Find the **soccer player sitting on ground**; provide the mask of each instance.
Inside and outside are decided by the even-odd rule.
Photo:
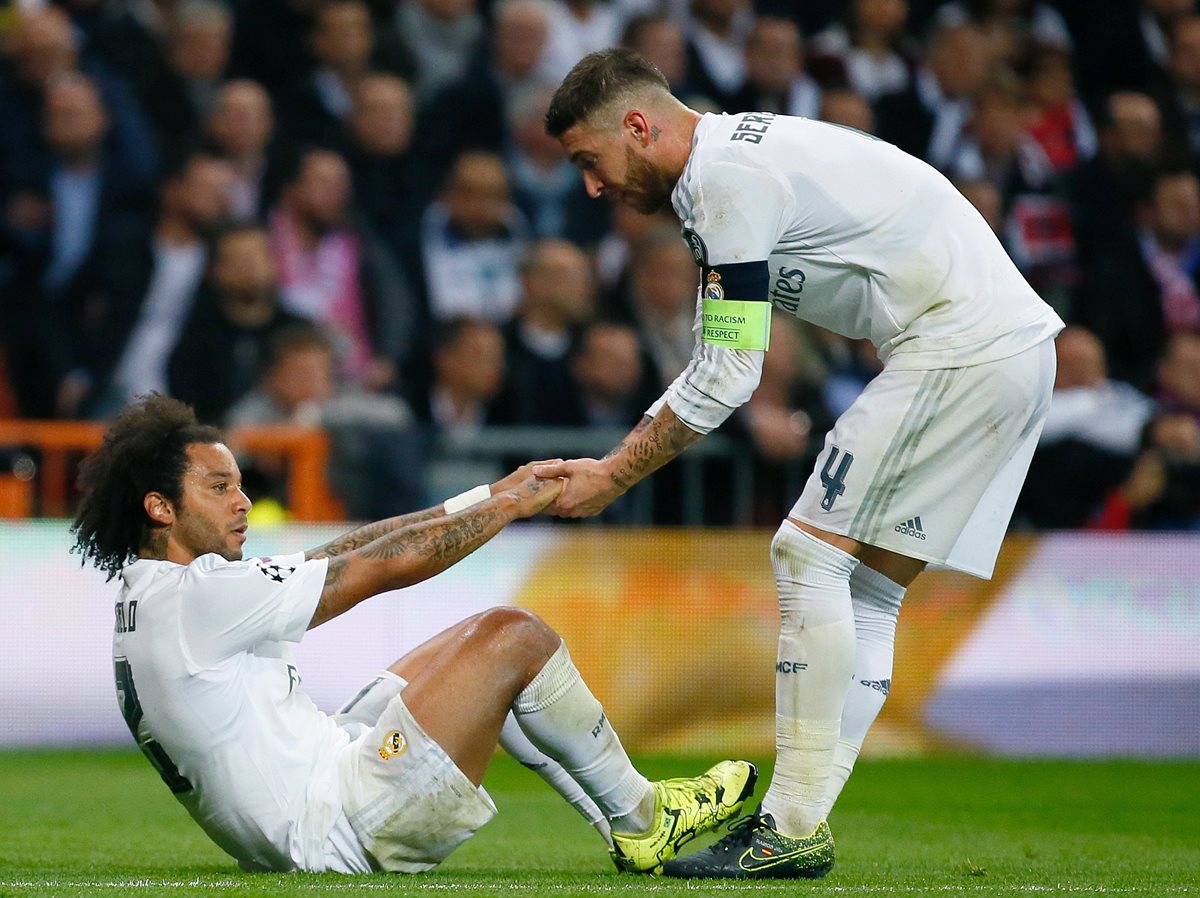
[[[616,50],[589,54],[565,77],[546,116],[547,127],[581,170],[588,191],[650,215],[673,205],[702,276],[697,341],[690,362],[624,441],[604,458],[534,466],[537,475],[568,480],[549,511],[566,516],[592,515],[718,426],[758,388],[773,307],[852,339],[870,338],[885,366],[834,425],[799,499],[770,547],[781,611],[776,673],[776,767],[760,810],[714,845],[663,866],[667,875],[706,877],[819,877],[833,866],[835,846],[826,820],[890,687],[896,623],[905,589],[930,562],[987,578],[991,571],[1048,409],[1055,368],[1053,338],[1063,323],[1026,283],[982,217],[939,172],[891,145],[842,126],[768,113],[701,115],[675,99],[659,71],[632,52]]]
[[[480,547],[513,520],[537,514],[559,494],[560,481],[534,479],[525,466],[494,485],[477,487],[434,508],[369,524],[304,554],[242,560],[249,508],[237,464],[216,428],[200,426],[188,405],[151,393],[124,409],[79,474],[85,495],[73,527],[78,553],[124,583],[115,609],[114,664],[120,708],[140,748],[178,799],[210,837],[249,871],[419,872],[437,865],[496,812],[481,782],[507,718],[523,737],[516,750],[556,760],[560,791],[583,790],[574,803],[583,811],[598,809],[610,828],[614,861],[625,871],[655,871],[685,842],[735,814],[754,787],[755,769],[744,761],[724,761],[700,777],[651,783],[637,772],[556,633],[534,614],[499,606],[463,621],[408,653],[366,686],[336,715],[326,715],[304,694],[287,643],[372,596],[429,579]]]

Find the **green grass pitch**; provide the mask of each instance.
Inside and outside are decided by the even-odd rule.
[[[949,758],[862,762],[831,822],[838,845],[838,864],[827,879],[814,883],[692,883],[619,875],[611,868],[597,836],[537,778],[503,757],[497,758],[486,782],[502,812],[436,872],[420,876],[246,875],[206,839],[135,751],[86,753],[0,752],[0,896],[295,896],[344,894],[441,896],[588,895],[798,895],[1080,896],[1093,895],[1148,896],[1200,895],[1200,763],[1068,763]],[[706,759],[641,759],[642,771],[656,777],[695,772],[707,766]],[[759,794],[770,776],[763,770]]]

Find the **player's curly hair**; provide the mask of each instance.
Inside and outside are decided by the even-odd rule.
[[[219,443],[224,440],[218,428],[199,424],[192,407],[160,393],[148,393],[124,408],[113,422],[99,448],[83,459],[77,481],[84,495],[71,530],[77,539],[72,549],[113,579],[147,542],[151,523],[142,504],[148,492],[159,492],[179,508],[182,498],[182,477],[187,465],[187,447],[194,443]]]
[[[555,93],[545,117],[545,129],[550,136],[558,138],[577,123],[589,121],[599,111],[623,95],[647,87],[660,89],[669,93],[669,82],[657,67],[632,50],[618,48],[595,51],[585,56],[573,67]]]

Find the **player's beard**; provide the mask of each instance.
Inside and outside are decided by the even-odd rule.
[[[229,561],[237,561],[242,559],[243,553],[241,546],[230,545],[230,530],[221,526],[199,514],[192,513],[184,509],[181,501],[177,509],[177,516],[172,535],[177,542],[197,557],[211,553],[217,554]]]
[[[625,147],[627,164],[625,184],[620,193],[620,201],[641,213],[647,215],[654,214],[669,206],[676,179],[656,168],[651,162],[636,154],[630,147]]]

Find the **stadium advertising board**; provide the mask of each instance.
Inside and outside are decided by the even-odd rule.
[[[1010,540],[991,583],[944,571],[919,578],[902,611],[891,696],[865,747],[866,753],[902,753],[946,748],[1027,756],[1194,756],[1200,753],[1200,547],[1196,537],[1060,535]],[[773,733],[773,671],[778,614],[767,552],[769,531],[657,531],[528,525],[511,528],[451,571],[406,591],[379,597],[313,632],[294,650],[306,690],[322,708],[332,710],[384,666],[449,624],[494,604],[516,604],[536,610],[563,634],[577,663],[634,751],[770,754]],[[78,564],[63,522],[0,523],[0,606],[9,625],[0,633],[0,745],[124,745],[129,738],[114,698],[110,644],[117,584]],[[343,528],[285,525],[252,533],[247,555],[281,554],[320,544]]]

